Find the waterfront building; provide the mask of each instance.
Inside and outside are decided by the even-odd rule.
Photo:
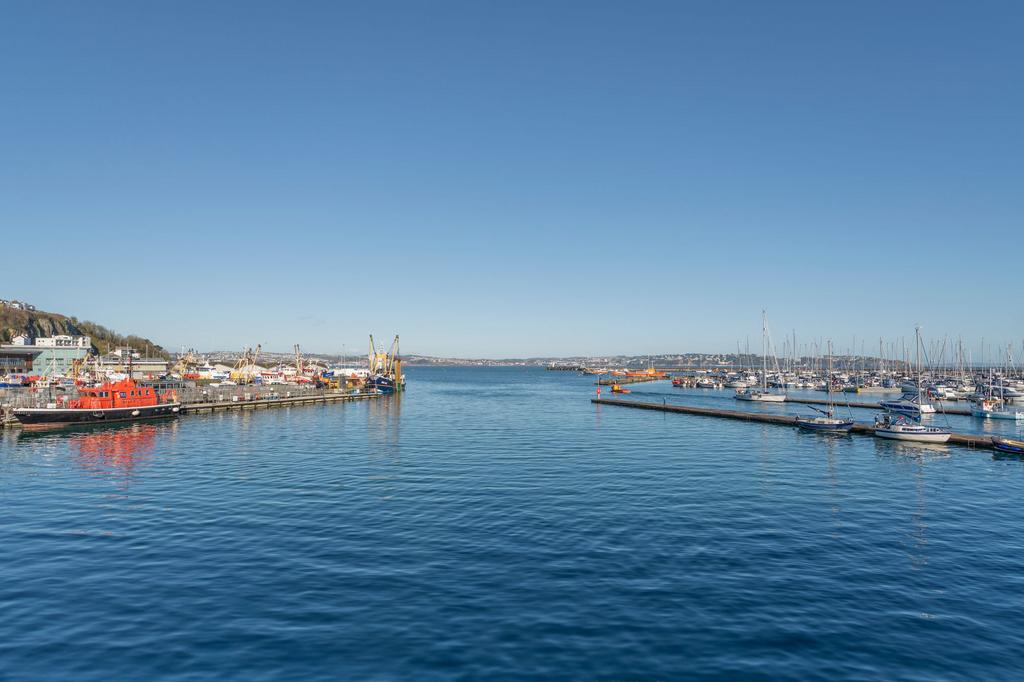
[[[91,338],[84,336],[76,336],[60,335],[52,337],[42,337],[34,339],[24,334],[14,336],[11,343],[0,346],[0,374],[21,373],[44,377],[65,375],[73,366],[74,362],[84,360],[91,353]]]
[[[165,375],[168,370],[168,361],[159,357],[144,357],[137,351],[129,347],[115,348],[111,353],[100,356],[97,360],[97,368],[104,373],[128,374],[130,366],[132,379],[148,379],[155,378]]]
[[[51,337],[41,337],[35,339],[34,345],[42,347],[66,347],[87,348],[91,347],[91,338],[87,336],[58,335]]]
[[[46,377],[57,375],[66,375],[72,368],[74,362],[83,360],[89,356],[91,351],[91,346],[41,346],[37,344],[31,346],[37,353],[33,362],[33,374]]]
[[[34,347],[21,344],[1,344],[0,349],[0,377],[15,374],[31,374],[33,369],[33,362],[37,352]]]

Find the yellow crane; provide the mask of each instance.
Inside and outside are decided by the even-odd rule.
[[[194,349],[190,349],[181,355],[173,367],[173,371],[178,374],[184,376],[184,375],[194,373],[196,367],[201,364],[199,356]]]
[[[234,368],[230,375],[231,379],[241,384],[252,383],[256,370],[256,364],[261,351],[261,343],[254,349],[246,347],[235,364]]]
[[[91,357],[88,355],[84,357],[73,359],[71,365],[65,373],[66,377],[77,383],[87,364]]]
[[[387,352],[383,352],[383,345],[378,350],[375,346],[372,333],[369,338],[369,349],[368,358],[369,372],[371,377],[378,375],[394,380],[395,390],[401,390],[402,383],[401,362],[399,351],[399,335],[395,336],[390,348]]]

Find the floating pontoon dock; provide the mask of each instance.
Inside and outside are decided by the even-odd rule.
[[[618,406],[649,410],[723,418],[748,421],[753,421],[797,427],[796,417],[791,415],[782,415],[690,406],[643,402],[634,400],[599,398],[593,398],[592,402],[597,404]],[[948,443],[973,448],[993,449],[992,441],[990,436],[971,434],[953,433]],[[851,432],[874,436],[874,426],[869,422],[855,422]]]

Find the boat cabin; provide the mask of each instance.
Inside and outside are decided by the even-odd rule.
[[[68,402],[68,407],[74,409],[107,409],[155,406],[161,402],[157,393],[150,387],[137,385],[132,379],[125,379],[121,381],[105,383],[96,387],[81,388],[79,392],[80,398]]]

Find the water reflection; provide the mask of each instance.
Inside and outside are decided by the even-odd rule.
[[[397,445],[399,441],[402,399],[403,393],[399,392],[380,398],[367,401],[368,435],[372,443],[385,446],[390,445]]]
[[[851,440],[851,436],[847,434],[806,434],[810,435],[821,435],[826,454],[826,480],[834,529],[833,537],[840,538],[842,522],[840,516],[841,506],[840,483],[836,463],[837,446],[840,439],[847,442]]]
[[[35,449],[26,451],[45,452],[56,446],[67,447],[75,463],[90,474],[115,477],[123,484],[129,483],[140,467],[152,459],[161,440],[173,437],[179,425],[176,420],[162,423],[141,423],[117,425],[98,425],[79,429],[52,431],[29,431],[19,430],[5,435],[4,440]]]
[[[924,569],[929,562],[928,550],[929,542],[928,533],[927,468],[930,463],[951,458],[950,447],[946,445],[890,441],[875,439],[876,456],[913,467],[914,505],[910,515],[912,540],[908,547],[908,553],[911,565],[916,569]]]
[[[70,449],[78,464],[88,472],[98,475],[116,477],[126,485],[135,474],[137,469],[151,460],[155,452],[159,433],[164,429],[152,424],[136,424],[124,427],[73,435],[69,442]]]

